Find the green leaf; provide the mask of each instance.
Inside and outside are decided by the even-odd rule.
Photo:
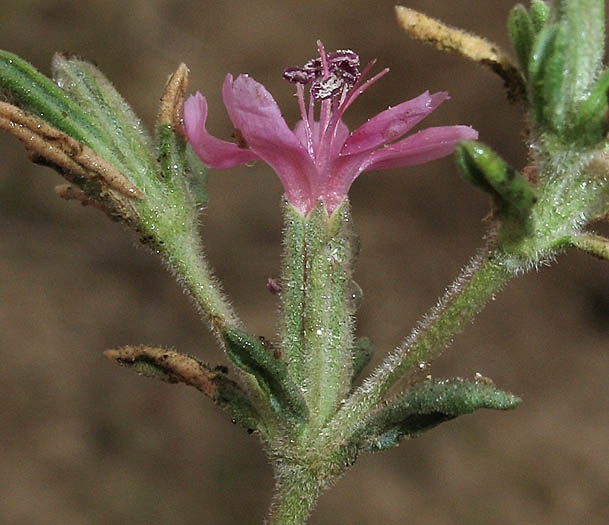
[[[55,81],[95,122],[103,131],[108,138],[108,145],[120,164],[119,168],[125,173],[130,173],[130,178],[141,186],[155,169],[152,142],[135,113],[102,72],[92,64],[76,56],[56,53],[53,58],[52,69]]]
[[[189,144],[187,144],[185,154],[186,176],[186,181],[195,206],[199,209],[203,208],[207,204],[208,198],[208,177],[207,168],[196,155]]]
[[[586,98],[579,106],[577,115],[574,123],[572,136],[574,140],[587,145],[594,145],[605,139],[608,129],[609,107],[608,102],[609,80],[609,69],[606,69],[595,84]]]
[[[568,37],[562,26],[557,31],[552,47],[552,51],[548,56],[543,69],[541,79],[541,89],[544,107],[542,109],[544,117],[544,122],[548,124],[553,131],[559,133],[563,131],[568,124],[567,120],[569,107],[572,102],[565,88],[568,69],[566,62],[566,53],[569,46]]]
[[[512,168],[487,146],[477,141],[462,141],[457,147],[455,153],[457,165],[465,178],[474,185],[491,194],[502,213],[510,213],[525,218],[537,200],[535,192],[528,182],[522,175]]]
[[[528,65],[530,53],[532,48],[535,35],[535,31],[533,24],[525,7],[521,4],[517,4],[509,13],[508,22],[508,27],[510,35],[516,54],[521,70],[526,78],[528,75]]]
[[[530,10],[530,16],[534,29],[536,33],[540,32],[544,26],[549,16],[550,12],[550,8],[548,4],[543,0],[532,0]]]
[[[563,87],[565,97],[571,103],[570,118],[575,111],[577,104],[585,97],[598,76],[605,50],[605,31],[604,0],[557,0],[556,4],[561,27],[565,35],[565,40],[568,44],[565,49],[565,59],[564,66],[566,74]]]
[[[108,146],[110,142],[109,137],[100,129],[95,121],[89,116],[54,83],[35,69],[32,65],[14,54],[0,50],[0,92],[10,100],[25,111],[29,112],[91,148],[95,152],[114,165],[119,168],[117,159]]]
[[[223,338],[226,344],[227,353],[234,364],[246,372],[253,375],[262,389],[266,394],[273,409],[284,418],[304,421],[308,414],[308,409],[300,390],[289,376],[286,364],[282,359],[277,350],[268,342],[262,338],[247,333],[233,327],[225,327],[222,331]]]
[[[544,124],[546,116],[546,106],[548,102],[548,93],[551,99],[559,95],[553,92],[549,93],[546,84],[546,71],[548,64],[553,58],[555,51],[555,46],[559,30],[557,25],[545,26],[537,37],[533,45],[530,57],[528,69],[529,89],[532,107],[534,116],[538,124]]]
[[[416,384],[408,391],[402,394],[385,406],[374,412],[354,436],[359,447],[369,452],[375,452],[395,447],[403,437],[415,437],[441,423],[483,408],[502,410],[513,409],[520,403],[520,399],[512,394],[497,389],[493,384],[486,381],[468,381],[461,379],[452,379],[448,380],[429,380]]]

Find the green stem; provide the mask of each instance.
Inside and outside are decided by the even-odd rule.
[[[313,472],[308,468],[300,466],[289,466],[281,465],[281,473],[277,482],[275,495],[268,525],[301,525],[305,523],[313,508],[319,496],[321,485]]]
[[[164,241],[162,255],[176,273],[178,278],[192,295],[198,307],[210,320],[214,331],[224,345],[222,337],[222,328],[227,327],[240,328],[242,324],[230,304],[222,293],[218,283],[213,276],[204,257],[200,242],[192,236],[183,238],[177,237],[164,237],[168,239],[173,239],[173,242]],[[257,381],[253,375],[243,372],[241,376],[249,393],[251,402],[257,411],[259,418],[257,429],[266,442],[272,441],[274,436],[281,432],[281,423],[267,401],[266,397]]]
[[[195,238],[184,239],[178,238],[169,244],[166,240],[162,250],[171,267],[177,274],[178,278],[192,295],[201,311],[210,319],[215,328],[219,328],[225,325],[240,327],[241,323],[232,307],[220,290],[219,286],[202,254],[202,248],[199,241]]]
[[[388,356],[366,381],[358,388],[337,413],[325,431],[328,440],[335,440],[339,437],[345,438],[349,436],[353,429],[380,401],[389,388],[408,370],[426,368],[426,362],[438,356],[446,345],[450,343],[454,337],[464,329],[514,274],[502,264],[503,254],[497,250],[487,248],[475,258],[461,273],[455,282],[450,286],[441,300],[423,319],[398,349]]]

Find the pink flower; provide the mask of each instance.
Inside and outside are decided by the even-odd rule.
[[[346,109],[371,85],[389,70],[384,70],[365,81],[374,61],[359,72],[359,57],[351,51],[338,51],[326,54],[322,45],[318,42],[320,57],[309,61],[305,66],[285,69],[284,78],[296,84],[298,101],[302,117],[293,130],[289,128],[272,96],[262,85],[245,74],[234,79],[229,73],[225,79],[222,92],[224,103],[235,130],[236,143],[220,140],[206,132],[207,100],[198,92],[185,101],[183,113],[185,134],[193,149],[206,166],[221,169],[261,160],[273,168],[282,182],[288,201],[305,216],[321,199],[330,215],[343,201],[352,183],[362,171],[381,170],[423,163],[451,154],[460,140],[477,139],[477,132],[469,126],[451,126],[427,128],[405,138],[400,138],[448,98],[446,91],[433,94],[426,93],[382,112],[351,133],[341,119]],[[308,107],[305,101],[304,86],[311,86]],[[315,118],[317,100],[320,107]]]

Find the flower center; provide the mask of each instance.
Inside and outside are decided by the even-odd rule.
[[[322,42],[317,41],[319,57],[310,60],[301,67],[295,66],[284,69],[283,78],[296,85],[297,95],[301,116],[305,129],[306,147],[317,168],[322,174],[337,156],[342,144],[336,143],[338,125],[345,111],[359,95],[386,73],[388,69],[383,70],[371,78],[364,82],[365,77],[376,62],[372,61],[365,66],[362,72],[359,71],[360,59],[356,53],[350,50],[342,50],[326,53]],[[304,94],[305,85],[309,85],[310,97],[307,109]],[[318,120],[315,119],[315,101],[320,101]]]
[[[309,60],[303,67],[294,66],[284,69],[284,78],[290,82],[302,85],[311,84],[311,95],[316,99],[327,99],[338,95],[344,90],[350,90],[360,77],[359,67],[360,63],[359,55],[350,50],[339,50],[326,54],[322,46],[320,45],[320,57]]]

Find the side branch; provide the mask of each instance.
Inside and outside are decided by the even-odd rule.
[[[462,270],[461,274],[447,290],[444,296],[434,308],[427,314],[401,346],[389,355],[385,359],[343,405],[326,429],[327,437],[330,441],[337,436],[348,439],[356,425],[376,407],[390,387],[409,373],[426,368],[426,363],[439,356],[444,348],[467,326],[513,275],[502,263],[502,253],[487,247]]]

